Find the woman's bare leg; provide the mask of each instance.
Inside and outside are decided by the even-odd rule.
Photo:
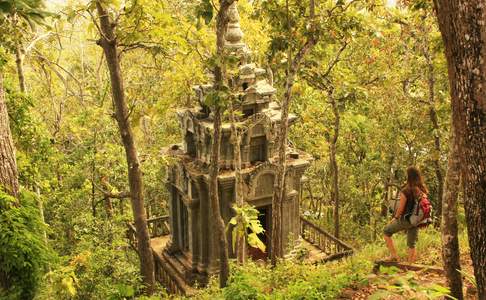
[[[416,249],[414,248],[408,248],[408,262],[411,263],[415,263],[416,257]]]
[[[389,250],[391,254],[391,258],[396,260],[400,259],[399,258],[392,239],[390,236],[384,235],[384,239],[387,247]]]
[[[417,242],[418,238],[418,229],[417,227],[413,227],[407,230],[407,236],[408,256],[408,262],[413,264],[416,260],[416,251],[415,246]]]

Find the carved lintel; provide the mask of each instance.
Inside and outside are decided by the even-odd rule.
[[[218,182],[222,189],[226,189],[234,187],[235,178],[233,177],[227,177],[221,178],[223,177],[218,177]]]

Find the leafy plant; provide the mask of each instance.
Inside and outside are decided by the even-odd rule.
[[[235,249],[235,244],[238,238],[239,237],[244,236],[246,240],[251,247],[257,248],[264,252],[266,249],[265,244],[259,239],[258,234],[264,233],[264,229],[258,219],[258,210],[248,204],[244,204],[241,208],[234,204],[233,208],[235,211],[235,215],[229,222],[229,224],[234,226],[232,233],[233,248]]]
[[[225,299],[232,300],[246,300],[259,299],[262,297],[258,297],[258,290],[248,282],[248,275],[242,272],[238,272],[232,276],[230,280],[230,284],[223,290],[223,294]]]
[[[20,200],[20,205],[16,205],[16,199],[0,191],[0,272],[1,284],[5,289],[0,291],[0,297],[7,299],[32,299],[36,293],[40,281],[46,270],[47,265],[53,258],[51,251],[46,245],[42,237],[44,226],[40,219],[34,196],[27,192],[21,193]]]

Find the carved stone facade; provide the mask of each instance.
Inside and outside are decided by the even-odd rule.
[[[218,269],[218,246],[213,233],[213,219],[208,192],[209,177],[208,170],[210,160],[213,126],[211,112],[204,104],[204,98],[212,91],[212,83],[194,86],[193,106],[179,110],[177,114],[184,139],[182,145],[173,145],[169,151],[176,161],[169,169],[167,183],[170,194],[169,204],[170,210],[171,241],[164,251],[187,283],[193,284],[195,280],[205,284],[209,275],[216,273]],[[267,253],[257,253],[250,248],[250,256],[257,258],[265,258],[270,251],[271,231],[271,206],[276,169],[278,137],[276,133],[281,121],[280,105],[275,100],[276,89],[272,85],[264,69],[258,67],[250,60],[250,52],[242,40],[243,33],[240,28],[236,6],[232,6],[230,22],[226,36],[228,50],[240,58],[239,74],[229,80],[233,89],[238,89],[241,95],[239,108],[240,112],[236,126],[241,138],[241,154],[244,200],[258,209],[261,215],[260,220],[265,229],[265,234],[260,237],[267,245]],[[299,203],[302,177],[311,160],[310,156],[289,147],[287,150],[286,197],[283,207],[283,244],[291,246],[300,233]],[[226,224],[234,214],[232,207],[235,202],[235,162],[230,122],[223,122],[220,159],[219,192],[222,216]],[[231,233],[228,230],[229,251],[230,257],[237,257],[232,248]],[[295,115],[289,115],[289,125],[296,121]]]

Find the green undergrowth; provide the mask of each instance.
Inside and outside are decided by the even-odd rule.
[[[250,261],[243,266],[233,265],[229,284],[225,289],[218,289],[218,279],[214,277],[208,288],[200,291],[194,298],[199,299],[229,299],[233,300],[254,299],[336,299],[342,294],[344,289],[358,290],[376,282],[377,278],[371,275],[374,261],[388,257],[388,252],[383,242],[378,240],[373,243],[369,243],[357,249],[352,257],[338,261],[319,265],[311,265],[291,261],[281,262],[274,270],[269,266]],[[429,299],[436,299],[434,295],[444,296],[445,289],[439,285],[432,284],[426,288],[415,283],[410,273],[401,274],[397,271],[391,276],[385,273],[378,275],[382,286],[388,286],[383,282],[393,281],[388,285],[390,289],[378,292],[377,296],[387,293],[389,295],[395,292],[399,294],[405,289],[420,292],[426,291]],[[420,230],[417,251],[419,256],[418,263],[440,266],[440,249],[441,239],[439,231],[432,227]],[[404,234],[398,234],[393,237],[402,260],[406,260],[406,238]],[[467,243],[465,234],[460,234],[461,249],[467,249]],[[395,288],[393,282],[408,283]]]
[[[38,289],[42,277],[46,270],[48,265],[54,258],[51,249],[46,246],[45,242],[42,238],[45,227],[42,223],[34,194],[25,191],[21,193],[18,200],[4,193],[0,189],[0,300],[32,299]]]
[[[233,299],[237,300],[250,299],[332,299],[339,295],[340,291],[351,284],[360,283],[365,283],[366,275],[371,267],[370,262],[353,258],[343,262],[331,263],[324,265],[311,265],[288,262],[281,263],[274,269],[251,262],[241,267],[234,266],[232,272],[229,285],[223,289],[217,288],[217,282],[213,281],[209,288],[204,290],[195,297],[199,299]]]

